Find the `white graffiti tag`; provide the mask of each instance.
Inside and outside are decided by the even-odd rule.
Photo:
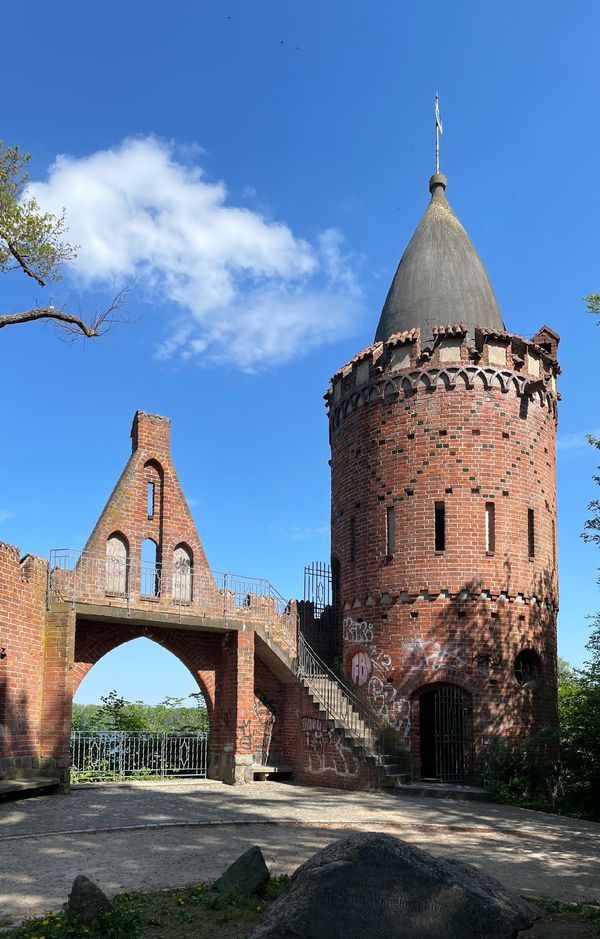
[[[322,775],[327,772],[331,772],[340,777],[350,778],[358,775],[360,766],[352,750],[345,742],[343,737],[330,729],[324,726],[324,722],[319,719],[311,718],[302,718],[302,730],[305,737],[305,745],[307,753],[305,764],[306,771],[316,775]]]
[[[346,617],[343,622],[343,637],[345,641],[355,643],[369,643],[373,641],[373,625],[364,621],[357,621],[350,617]]]
[[[458,671],[466,668],[470,668],[469,663],[455,654],[449,651],[447,647],[443,646],[438,642],[425,642],[422,640],[418,640],[412,643],[405,643],[405,647],[411,658],[416,658],[418,662],[417,667],[424,668],[431,668],[434,672],[443,669],[449,669]]]
[[[392,727],[406,737],[410,734],[412,723],[412,706],[410,700],[405,698],[398,698],[397,689],[390,683],[383,680],[377,676],[372,676],[369,681],[368,688],[369,698],[374,711],[382,717]]]

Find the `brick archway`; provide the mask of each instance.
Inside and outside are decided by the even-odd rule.
[[[71,694],[73,698],[82,680],[100,659],[122,645],[139,638],[147,638],[175,656],[191,673],[204,697],[210,722],[214,711],[216,678],[221,662],[221,637],[206,636],[199,643],[197,633],[184,630],[155,628],[136,625],[126,626],[84,622],[76,626],[74,660],[71,675]]]

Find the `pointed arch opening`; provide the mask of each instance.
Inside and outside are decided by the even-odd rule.
[[[140,575],[140,594],[144,597],[160,597],[161,589],[160,569],[158,553],[158,545],[153,539],[147,538],[142,541],[141,550]]]
[[[173,651],[159,639],[140,635],[118,642],[100,629],[94,640],[86,625],[76,644],[76,661],[73,673],[74,706],[70,743],[72,781],[159,777],[203,777],[207,776],[212,701],[194,661],[186,661],[175,646]]]

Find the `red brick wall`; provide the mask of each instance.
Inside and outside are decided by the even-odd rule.
[[[173,553],[177,545],[184,544],[192,551],[194,599],[211,591],[215,594],[215,610],[219,607],[215,586],[210,573],[207,559],[191,516],[171,459],[169,444],[170,421],[166,418],[138,411],[134,417],[132,435],[133,452],[104,509],[84,549],[92,556],[104,558],[108,538],[115,532],[125,536],[132,564],[130,589],[135,593],[134,602],[149,609],[172,607],[173,589],[172,585]],[[164,587],[160,597],[140,597],[140,565],[142,542],[150,538],[157,546],[157,561],[162,564]],[[154,483],[154,511],[151,517],[148,512],[147,493],[149,481]],[[115,599],[112,605],[119,605],[119,600]]]
[[[40,770],[39,751],[39,722],[42,703],[42,662],[44,646],[44,629],[47,571],[46,561],[27,555],[21,563],[18,548],[0,542],[0,647],[5,647],[5,658],[0,659],[0,775],[12,775],[16,772],[33,774]]]
[[[464,345],[454,366],[441,361],[437,345],[430,358],[419,360],[418,343],[409,370],[391,369],[390,350],[383,343],[364,352],[369,374],[355,372],[362,356],[338,373],[329,397],[332,456],[332,557],[340,563],[340,601],[344,622],[343,663],[347,676],[355,678],[372,706],[418,751],[417,694],[431,682],[457,683],[471,694],[475,743],[494,732],[517,733],[556,723],[556,620],[557,606],[554,363],[530,345],[520,360],[522,340],[507,341],[507,369],[491,367],[486,346],[475,352]],[[514,659],[523,648],[538,653],[543,673],[535,688],[521,688],[514,675]],[[445,550],[434,550],[434,503],[445,503]],[[495,551],[486,553],[485,503],[495,505]],[[395,513],[395,551],[387,555],[386,509]],[[535,521],[535,557],[528,557],[528,509],[533,509]],[[529,381],[532,395],[518,394]]]

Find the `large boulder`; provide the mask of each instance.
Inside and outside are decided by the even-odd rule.
[[[460,861],[439,859],[392,836],[372,833],[356,833],[337,841],[316,853],[295,871],[287,889],[269,909],[251,939],[365,939],[457,939],[513,939],[521,929],[529,927],[539,915],[538,911],[495,879]]]
[[[270,874],[264,859],[261,849],[257,846],[253,846],[232,863],[214,884],[214,888],[220,892],[230,889],[247,894],[252,894],[262,892],[270,878]]]
[[[67,914],[69,919],[74,919],[83,923],[90,923],[102,914],[111,910],[112,906],[107,897],[97,885],[84,875],[78,875],[74,881],[67,902]]]

